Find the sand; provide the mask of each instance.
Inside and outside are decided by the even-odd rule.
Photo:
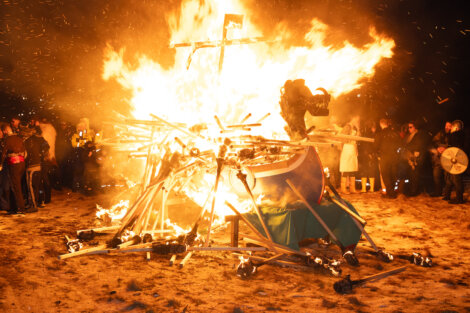
[[[239,260],[230,253],[196,253],[183,269],[168,266],[170,256],[152,255],[150,262],[145,259],[145,253],[132,253],[82,256],[59,261],[58,256],[66,252],[64,235],[76,238],[75,230],[88,228],[95,223],[95,203],[105,203],[109,198],[105,195],[89,197],[67,191],[53,193],[53,202],[36,213],[12,216],[0,214],[0,312],[264,312],[268,311],[291,312],[350,312],[470,312],[470,202],[463,205],[451,205],[440,199],[422,195],[414,198],[384,199],[377,193],[345,195],[367,221],[366,229],[378,245],[394,255],[416,252],[433,256],[434,267],[428,268],[412,265],[407,260],[396,259],[391,263],[383,263],[370,253],[370,245],[362,239],[356,251],[361,265],[357,268],[342,264],[343,275],[350,274],[353,280],[408,264],[407,271],[375,282],[356,287],[351,295],[339,295],[333,289],[333,283],[339,279],[320,272],[265,265],[250,280],[241,280],[234,272]],[[230,228],[222,229],[216,237],[219,244],[228,244]],[[324,252],[339,259],[340,253],[336,247],[331,247]]]

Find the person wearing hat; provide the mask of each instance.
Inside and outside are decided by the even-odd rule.
[[[443,194],[444,194],[443,200],[447,200],[451,204],[462,204],[465,202],[463,198],[463,173],[459,174],[452,174],[445,172],[445,178],[446,184],[444,188]],[[463,131],[463,122],[459,120],[452,121],[452,126],[451,131],[448,137],[448,141],[449,147],[456,147],[460,149],[464,149],[465,139],[465,135]],[[453,187],[455,187],[456,193],[456,198],[451,201],[451,192]]]

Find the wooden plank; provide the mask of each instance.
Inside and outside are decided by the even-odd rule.
[[[61,260],[77,256],[84,255],[92,253],[109,253],[110,249],[105,249],[108,247],[105,245],[101,245],[99,246],[81,250],[71,253],[69,253],[61,255],[58,256],[58,259]]]
[[[180,261],[179,268],[183,268],[186,263],[188,262],[191,257],[193,253],[193,252],[190,251],[190,253],[189,251],[181,262]]]
[[[336,204],[353,218],[353,220],[355,220],[359,222],[363,225],[367,224],[366,223],[366,221],[361,217],[349,209],[346,205],[331,197],[330,196],[330,200]]]
[[[283,267],[287,267],[292,268],[299,269],[307,271],[311,271],[314,270],[310,267],[293,262],[282,260],[271,260],[273,261],[269,261],[269,264],[275,265]],[[266,262],[268,259],[263,257],[252,255],[245,255],[237,253],[233,253],[233,255],[238,257],[242,256],[246,258],[250,258],[256,261]]]
[[[97,228],[93,228],[87,229],[77,230],[77,234],[78,236],[81,232],[85,232],[94,231],[95,233],[110,232],[111,232],[115,230],[119,229],[120,225],[116,225],[114,226],[110,226]]]
[[[305,256],[308,255],[304,252],[295,250],[273,242],[271,244],[275,245],[276,249],[282,252],[290,254],[293,254]],[[263,241],[246,234],[240,234],[240,236],[244,241],[252,243],[263,246],[268,246],[268,242],[265,240]]]

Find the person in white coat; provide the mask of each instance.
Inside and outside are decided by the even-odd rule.
[[[343,145],[340,157],[341,186],[341,191],[344,193],[356,193],[355,182],[355,176],[358,169],[358,152],[356,142],[352,140],[344,143]],[[340,134],[348,135],[359,136],[359,124],[360,120],[359,116],[356,116],[351,119],[351,121],[344,126]]]

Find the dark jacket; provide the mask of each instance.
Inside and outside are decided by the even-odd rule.
[[[413,152],[419,152],[422,157],[425,153],[427,149],[429,143],[429,139],[427,134],[423,131],[419,130],[418,131],[412,138],[412,139],[407,142],[405,142],[405,147],[408,151]]]
[[[1,163],[0,164],[4,164],[3,163],[6,158],[7,157],[12,154],[20,154],[24,156],[25,152],[25,147],[23,141],[19,136],[15,135],[10,135],[4,139],[4,143],[2,151],[1,159]]]
[[[451,133],[448,136],[448,142],[450,147],[456,147],[460,149],[464,149],[465,141],[465,135],[462,129]]]
[[[27,150],[26,166],[29,167],[34,166],[42,164],[41,163],[47,155],[49,150],[49,145],[45,139],[42,136],[34,135],[30,137],[25,141],[26,152]]]
[[[446,133],[445,130],[440,130],[432,139],[433,147],[436,148],[442,147],[447,148],[448,146],[448,139],[449,133]]]
[[[394,131],[391,127],[387,127],[377,132],[375,138],[374,145],[379,157],[382,159],[397,159],[398,155],[397,155],[400,144],[401,139],[398,133]]]

